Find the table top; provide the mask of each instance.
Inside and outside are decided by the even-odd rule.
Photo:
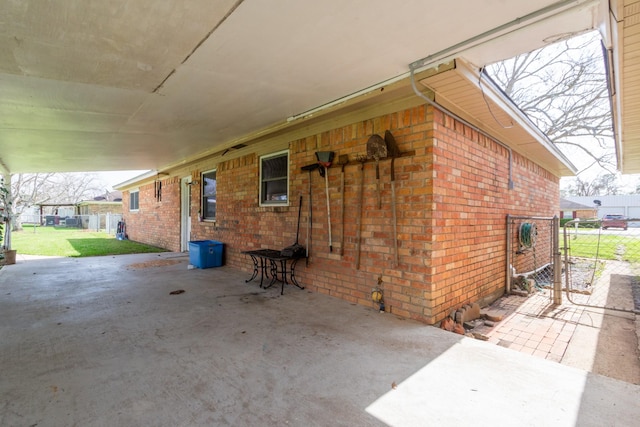
[[[281,260],[297,259],[302,257],[284,256],[282,255],[281,251],[272,249],[260,249],[254,250],[243,251],[240,253],[244,254],[257,256],[276,261]]]

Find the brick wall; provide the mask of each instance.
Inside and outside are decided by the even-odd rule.
[[[501,292],[505,285],[506,215],[553,216],[559,205],[559,179],[515,152],[513,166],[514,190],[508,190],[508,150],[440,112],[436,112],[434,120],[434,136],[432,143],[434,162],[434,197],[433,246],[431,272],[431,294],[427,296],[434,318],[441,319],[453,308]]]
[[[333,151],[337,154],[329,173],[333,250],[329,252],[325,187],[325,180],[315,171],[311,173],[313,208],[312,244],[309,266],[300,263],[297,274],[307,289],[371,307],[370,290],[381,281],[387,312],[433,324],[463,304],[498,295],[505,284],[505,217],[507,213],[518,215],[551,215],[558,210],[558,178],[514,152],[513,162],[515,189],[508,190],[508,153],[506,149],[431,107],[421,106],[290,141],[290,207],[258,207],[259,157],[254,153],[217,164],[218,206],[216,223],[198,221],[200,184],[192,185],[192,240],[213,239],[225,242],[225,264],[247,271],[251,268],[250,262],[240,251],[267,247],[280,249],[295,242],[299,195],[304,195],[299,243],[305,245],[308,211],[308,174],[300,167],[316,162],[315,151]],[[163,201],[157,203],[153,197],[153,183],[140,188],[140,212],[128,214],[126,194],[125,211],[130,238],[177,250],[179,246],[179,184],[177,180],[163,185]],[[386,129],[391,130],[402,152],[413,151],[413,155],[400,157],[395,162],[399,257],[400,265],[393,266],[393,230],[391,204],[390,159],[380,161],[382,208],[377,208],[375,186],[375,163],[367,162],[364,166],[363,206],[360,268],[356,269],[358,191],[362,172],[355,157],[366,154],[366,142],[373,133],[383,135]],[[348,154],[351,162],[345,168],[345,195],[344,254],[340,256],[341,220],[340,166],[335,164],[340,154]],[[200,170],[194,170],[192,179],[199,180]],[[214,164],[200,169],[210,169]]]
[[[130,191],[123,192],[123,209],[127,232],[130,240],[141,242],[173,251],[180,251],[180,177],[169,177],[161,180],[162,184],[161,201],[155,197],[155,186],[153,182],[148,183],[139,187],[139,210],[132,213],[129,209],[129,197]]]

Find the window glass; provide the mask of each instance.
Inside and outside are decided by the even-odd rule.
[[[216,170],[202,173],[202,199],[201,206],[203,219],[215,220],[216,216],[217,192]]]
[[[288,204],[288,173],[289,169],[288,152],[283,152],[268,156],[261,157],[260,170],[260,203],[267,205],[284,205]]]
[[[137,190],[135,191],[131,191],[130,194],[130,198],[129,209],[130,211],[134,211],[139,209],[139,191]]]

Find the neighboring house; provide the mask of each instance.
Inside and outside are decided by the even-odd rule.
[[[122,211],[122,193],[118,191],[107,192],[104,196],[97,196],[92,200],[81,201],[76,205],[77,211],[82,219],[83,228],[96,229],[115,229],[115,223],[121,219]]]
[[[625,216],[630,219],[640,219],[640,195],[617,195],[595,196],[567,196],[566,200],[577,203],[593,206],[596,212],[594,217],[601,219],[604,215],[611,214],[620,214]],[[640,221],[636,221],[629,224],[632,226],[640,225]]]
[[[562,198],[560,200],[560,218],[567,219],[592,219],[597,218],[597,207],[587,205]]]
[[[104,196],[97,196],[91,200],[87,200],[77,203],[77,211],[80,215],[103,214],[122,214],[122,193],[118,191],[107,192]]]
[[[305,246],[309,204],[308,179],[312,179],[312,241],[309,264],[299,263],[296,271],[299,281],[312,291],[328,294],[353,303],[372,306],[371,289],[379,285],[383,289],[386,311],[433,325],[461,305],[474,302],[489,303],[503,294],[506,281],[506,214],[554,217],[559,210],[559,177],[576,173],[574,167],[490,81],[483,80],[481,88],[478,73],[461,61],[453,61],[434,70],[429,70],[416,76],[421,96],[408,89],[409,81],[389,91],[385,102],[361,100],[347,103],[329,113],[290,124],[289,128],[245,139],[231,149],[181,163],[174,168],[137,177],[118,186],[123,192],[124,217],[130,239],[177,251],[186,250],[188,240],[212,239],[225,243],[225,264],[250,272],[251,262],[241,251],[260,248],[282,248],[295,242],[299,199],[302,194],[302,221],[300,227],[300,243]],[[375,161],[358,162],[367,152],[367,142],[373,133],[383,136],[387,129],[394,135],[402,155],[394,161],[399,263],[394,265],[391,162],[387,157],[379,162],[382,206],[377,205]],[[329,236],[324,177],[300,169],[315,162],[318,151],[335,151],[334,163],[328,170],[332,242]],[[340,155],[348,155],[350,161],[344,168],[345,189],[341,195],[341,166],[337,164]],[[361,218],[358,217],[362,176],[365,184]],[[344,197],[345,223],[341,223],[341,202]],[[361,221],[361,244],[357,241]],[[359,247],[360,265],[356,268]],[[508,128],[499,123],[513,123]]]

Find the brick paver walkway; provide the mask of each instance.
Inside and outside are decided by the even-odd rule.
[[[502,320],[493,326],[478,326],[473,330],[489,337],[490,342],[518,351],[558,362],[561,362],[575,332],[585,311],[597,311],[603,313],[603,310],[585,307],[581,304],[599,307],[615,308],[633,311],[634,304],[628,284],[620,284],[620,277],[632,277],[631,273],[621,270],[622,263],[609,262],[598,283],[589,293],[570,293],[569,298],[563,290],[561,305],[554,306],[551,290],[547,289],[538,290],[529,296],[508,295],[499,299],[482,311],[502,316]],[[621,293],[620,288],[629,288]],[[619,277],[620,272],[628,273]],[[612,287],[613,282],[616,287],[615,292]]]
[[[496,323],[495,327],[483,326],[476,327],[474,331],[482,333],[488,336],[490,342],[518,351],[555,361],[560,362],[575,330],[583,311],[581,307],[566,303],[559,306],[554,306],[553,301],[549,296],[549,291],[539,291],[528,297],[510,295],[499,299],[486,310],[493,314],[502,316],[502,321]]]

